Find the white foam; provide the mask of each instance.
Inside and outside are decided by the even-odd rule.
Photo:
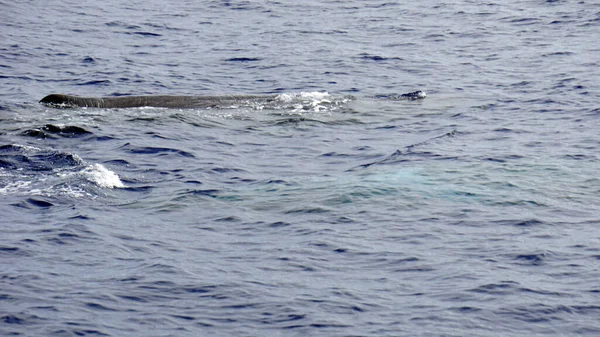
[[[26,145],[17,144],[13,144],[11,145],[17,148],[23,149],[24,151],[33,152],[38,152],[42,151],[42,149],[37,147]]]
[[[87,180],[101,187],[106,188],[121,188],[126,186],[122,182],[117,174],[111,171],[102,165],[97,163],[97,164],[90,165],[83,169],[81,173]]]
[[[68,185],[63,185],[59,186],[55,186],[47,190],[48,196],[53,196],[57,194],[64,195],[75,198],[88,197],[93,199],[97,196],[91,194],[80,187],[76,187]]]
[[[29,181],[15,181],[17,182],[13,182],[9,183],[2,187],[0,187],[0,194],[9,194],[14,193],[21,190],[27,189],[31,186],[31,182]]]
[[[283,102],[288,103],[300,101],[309,101],[313,102],[317,104],[321,102],[325,102],[329,103],[331,96],[326,92],[300,92],[298,93],[285,93],[277,95],[277,99]]]
[[[277,95],[277,100],[287,106],[284,108],[291,109],[292,113],[315,112],[326,112],[335,110],[338,105],[344,102],[333,98],[328,92],[299,92],[297,93],[285,93]]]

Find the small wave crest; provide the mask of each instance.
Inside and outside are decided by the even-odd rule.
[[[101,164],[95,163],[97,164],[90,165],[84,168],[81,173],[87,180],[101,187],[106,188],[121,188],[125,187],[119,177],[115,172],[111,171]]]
[[[0,194],[18,194],[51,196],[64,195],[72,197],[92,196],[96,194],[90,188],[89,182],[95,187],[106,188],[118,188],[125,187],[118,175],[101,164],[88,164],[76,154],[49,149],[44,149],[31,146],[16,144],[0,145]]]

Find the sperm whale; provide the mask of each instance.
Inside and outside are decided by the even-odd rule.
[[[150,107],[167,108],[208,108],[229,106],[241,103],[267,103],[277,101],[279,94],[261,95],[232,95],[210,96],[180,96],[158,95],[136,96],[119,96],[87,97],[58,94],[51,94],[38,101],[45,105],[60,108],[69,108],[84,107],[103,108],[107,109],[118,108]],[[416,91],[404,94],[377,95],[373,97],[379,99],[400,100],[413,100],[426,98],[426,94],[422,91]]]
[[[40,103],[51,106],[58,107],[83,107],[106,108],[122,108],[145,107],[174,108],[205,108],[221,106],[238,102],[248,102],[255,101],[268,102],[275,99],[275,95],[235,95],[213,96],[179,96],[159,95],[137,96],[116,96],[94,97],[85,97],[57,94],[52,94],[43,98]]]

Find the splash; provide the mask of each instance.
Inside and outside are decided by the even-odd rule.
[[[43,149],[31,146],[16,144],[0,145],[0,195],[13,194],[39,195],[51,197],[64,195],[72,197],[93,196],[97,193],[88,182],[100,188],[116,188],[125,187],[117,174],[100,164],[88,164],[76,154],[49,149]]]
[[[84,168],[81,173],[87,180],[101,187],[106,188],[121,188],[125,187],[117,174],[100,164],[96,163],[97,164],[90,165]]]
[[[299,92],[297,93],[285,93],[277,95],[277,99],[284,103],[305,102],[314,102],[318,103],[323,102],[331,103],[331,95],[326,92]]]
[[[316,112],[333,111],[339,106],[349,101],[350,97],[335,97],[326,92],[300,92],[296,93],[285,93],[277,95],[276,100],[279,104],[283,104],[284,106],[278,108],[290,109],[294,112],[304,112],[309,111]]]

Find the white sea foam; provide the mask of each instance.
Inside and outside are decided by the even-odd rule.
[[[285,103],[291,103],[300,101],[303,102],[309,101],[310,102],[314,102],[317,104],[321,102],[331,102],[331,96],[326,92],[301,92],[297,93],[285,93],[277,95],[277,99]]]
[[[31,187],[31,182],[29,181],[17,181],[8,183],[4,186],[0,187],[0,194],[7,194],[14,193],[21,190],[28,189],[30,185]]]
[[[81,171],[81,174],[89,181],[101,187],[108,188],[121,188],[126,186],[122,182],[117,174],[100,164],[94,164],[88,166]]]
[[[331,111],[341,102],[336,100],[327,92],[301,92],[297,93],[284,93],[277,96],[278,101],[289,106],[287,108],[292,108],[292,112],[304,112],[309,111],[316,112]]]
[[[13,147],[22,149],[22,150],[30,152],[38,152],[42,151],[42,149],[34,146],[25,145],[17,144],[12,144]]]

